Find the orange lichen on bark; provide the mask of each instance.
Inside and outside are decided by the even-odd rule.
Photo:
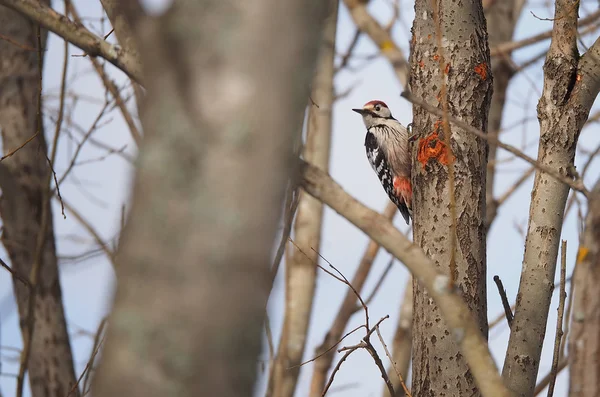
[[[486,80],[488,75],[487,64],[485,63],[481,63],[475,67],[475,73],[479,75],[482,80]]]
[[[450,63],[447,63],[444,71],[445,74],[448,74],[450,69]]]
[[[443,127],[443,122],[439,120],[434,123],[434,132],[419,141],[419,146],[417,155],[417,159],[422,165],[424,167],[430,159],[435,159],[440,163],[447,166],[450,162],[450,157],[445,143],[440,138],[438,133]]]
[[[436,53],[433,57],[434,60],[437,61],[439,60],[439,55],[437,54]]]
[[[424,61],[422,60],[419,61],[419,65],[422,69],[424,66]]]

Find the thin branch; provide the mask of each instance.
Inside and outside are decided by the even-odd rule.
[[[549,384],[552,378],[557,376],[561,371],[568,367],[569,360],[568,357],[564,357],[559,363],[555,373],[551,372],[542,378],[536,386],[534,390],[534,396],[536,396],[542,392]]]
[[[91,369],[93,369],[93,363],[95,358],[97,354],[97,349],[100,345],[104,339],[103,334],[105,327],[107,323],[107,319],[105,316],[101,321],[94,336],[94,342],[92,348],[92,353],[88,362],[89,363],[91,362],[92,366],[85,374],[82,390],[84,396],[91,386],[89,384],[91,377]]]
[[[23,276],[9,266],[8,266],[4,260],[0,259],[0,266],[4,268],[15,278],[20,281],[26,286],[30,288],[31,286],[30,282]]]
[[[570,187],[570,188],[583,194],[589,198],[589,191],[586,189],[581,180],[574,180],[562,175],[559,171],[539,162],[525,154],[521,151],[513,146],[503,143],[496,137],[485,133],[454,117],[449,115],[448,119],[451,123],[464,130],[490,142],[524,160],[538,169],[548,174],[559,181]],[[443,117],[442,111],[413,96],[410,92],[405,91],[400,95],[410,102],[439,117]]]
[[[16,153],[18,151],[24,147],[34,139],[38,136],[39,132],[40,131],[36,131],[36,133],[25,141],[23,144],[9,152],[9,153],[5,155],[0,158],[0,162],[10,157]]]
[[[493,57],[508,54],[514,50],[551,38],[552,36],[553,29],[549,29],[549,30],[525,39],[503,43],[500,44],[490,49],[490,55]],[[600,9],[583,18],[578,23],[578,27],[583,27],[596,21],[600,16]]]
[[[512,326],[513,317],[513,313],[504,288],[501,280],[499,276],[495,275],[493,279],[496,284],[499,293],[505,313],[506,318],[509,328]]]
[[[115,269],[117,265],[115,253],[109,248],[108,244],[104,242],[100,236],[90,223],[71,205],[67,202],[64,202],[65,207],[74,217],[86,230],[94,239],[99,246],[104,252]]]
[[[381,334],[378,326],[376,326],[376,332],[381,343],[390,362],[400,381],[400,383],[407,397],[412,397],[412,396],[406,385],[402,376],[396,365],[395,361],[393,359]],[[393,394],[390,395],[393,396]]]
[[[566,295],[566,266],[567,242],[563,239],[561,247],[561,257],[560,280],[560,284],[559,301],[555,340],[554,345],[553,358],[552,362],[550,383],[549,384],[547,397],[551,397],[553,396],[556,379],[558,371],[559,360],[561,343],[563,334],[563,319]]]

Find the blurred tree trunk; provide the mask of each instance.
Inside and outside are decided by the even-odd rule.
[[[573,317],[569,339],[569,373],[569,397],[595,397],[600,395],[600,250],[600,182],[598,182],[589,200],[588,207],[588,213],[585,224],[585,228],[578,254],[574,283]]]
[[[387,373],[389,378],[392,382],[396,396],[391,396],[388,389],[384,388],[383,397],[404,397],[406,395],[396,372],[397,368],[406,384],[411,359],[412,343],[413,303],[413,280],[410,276],[406,285],[404,295],[400,305],[399,315],[393,342],[392,353],[392,357],[395,367],[391,364]]]
[[[296,246],[288,244],[286,259],[286,291],[284,323],[278,350],[272,388],[273,396],[280,397],[292,397],[295,391],[300,370],[298,366],[303,359],[312,310],[317,278],[317,265],[319,258],[323,212],[323,204],[302,190],[300,194],[294,226],[294,239]],[[305,160],[326,172],[329,168],[334,87],[333,83],[334,73],[335,44],[339,0],[328,0],[331,12],[325,23],[323,38],[319,52],[316,71],[312,84],[312,91],[303,154]]]
[[[31,288],[21,281],[13,277],[13,285],[17,302],[24,346],[31,340],[27,369],[33,397],[50,396],[65,397],[75,383],[72,355],[65,319],[57,262],[49,186],[50,169],[47,158],[47,148],[43,126],[39,124],[38,107],[40,95],[40,83],[37,25],[14,11],[0,5],[0,34],[14,41],[0,40],[0,123],[2,135],[3,155],[21,146],[37,133],[32,141],[0,164],[0,185],[3,193],[0,208],[3,224],[2,241],[11,260],[13,271],[26,279],[35,280],[35,302],[32,306],[34,321],[29,318]],[[46,31],[41,31],[42,57],[45,53]],[[79,394],[77,390],[70,395],[75,396]],[[47,6],[50,1],[43,1]]]
[[[151,21],[129,9],[127,16],[136,34],[148,84],[143,119],[145,131],[133,193],[133,208],[119,248],[118,288],[104,355],[95,385],[94,396],[252,396],[265,306],[270,287],[269,262],[285,185],[292,163],[292,138],[300,125],[321,37],[322,22],[328,10],[329,2],[258,0],[250,2],[227,0],[199,1],[176,1],[165,14]]]
[[[512,40],[516,24],[521,13],[524,1],[518,0],[504,0],[502,1],[493,1],[485,13],[489,37],[489,45],[492,47]],[[506,100],[507,88],[514,73],[510,53],[506,53],[491,58],[491,66],[493,78],[493,94],[489,111],[488,134],[498,137],[502,122],[503,112]],[[496,143],[490,142],[489,145],[486,181],[486,227],[488,231],[497,214],[498,205],[494,195],[494,184],[496,171],[497,147]]]
[[[454,162],[444,142],[444,126],[443,121],[414,105],[413,120],[418,139],[413,150],[414,240],[437,265],[442,273],[448,274],[452,256],[452,235],[451,196],[455,201],[457,218],[455,248],[456,271],[453,276],[467,304],[478,320],[481,333],[487,338],[485,204],[486,142],[465,131],[452,126],[451,143]],[[416,0],[411,55],[411,86],[415,96],[436,107],[441,107],[445,93],[442,77],[446,82],[449,115],[456,117],[483,131],[487,129],[488,113],[492,92],[492,80],[485,20],[480,0],[468,0],[457,2],[450,0]],[[437,306],[424,288],[415,281],[414,290],[413,365],[412,390],[413,396],[476,396],[480,395],[469,369]],[[454,196],[450,192],[450,165],[454,167],[455,183]],[[438,38],[436,22],[439,18],[442,37]]]

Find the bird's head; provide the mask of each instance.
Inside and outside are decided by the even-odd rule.
[[[391,112],[386,104],[382,101],[376,100],[367,102],[361,109],[352,109],[353,111],[358,113],[362,115],[365,126],[368,128],[376,124],[381,123],[381,119],[393,119]]]

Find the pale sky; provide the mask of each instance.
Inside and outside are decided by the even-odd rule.
[[[409,124],[412,116],[411,106],[399,96],[402,89],[386,59],[379,58],[354,72],[344,71],[335,80],[338,93],[354,86],[351,94],[335,103],[330,174],[347,191],[369,207],[382,210],[388,200],[364,154],[364,128],[359,116],[349,110],[375,98],[385,101],[402,124]],[[82,330],[93,333],[110,306],[114,277],[112,266],[102,255],[94,255],[78,261],[62,260],[60,265],[63,296],[75,356],[77,376],[81,373],[89,357],[92,341]],[[122,207],[127,201],[132,164],[115,154],[104,159],[77,167],[61,188],[63,199],[75,205],[106,241],[112,242],[119,232]],[[523,253],[524,238],[516,228],[526,230],[532,181],[531,177],[501,209],[488,239],[488,317],[492,319],[503,310],[492,277],[500,275],[511,301],[516,297]],[[530,121],[500,135],[503,141],[519,147],[525,142],[531,144],[537,141],[539,131],[535,111],[541,88],[541,61],[513,80],[509,89],[503,126],[511,126],[528,116]],[[332,211],[326,209],[321,253],[350,280],[367,243],[367,237]],[[0,388],[5,397],[14,395],[16,378],[9,375],[18,373],[18,354],[5,347],[21,348],[21,339],[10,277],[0,269],[0,303],[2,375],[0,379]],[[81,95],[72,117],[82,128],[88,129],[104,103],[104,89],[84,57],[70,57],[69,69],[72,80],[69,91]],[[328,330],[346,291],[346,286],[320,272],[305,359],[310,358]],[[357,351],[345,362],[334,383],[334,388],[349,385],[354,386],[344,391],[346,397],[379,396],[384,385],[376,367],[367,352]],[[408,273],[401,263],[396,262],[376,298],[369,307],[372,320],[390,314],[381,328],[386,341],[391,348],[400,299],[403,295]],[[80,254],[96,247],[94,240],[67,212],[67,220],[63,220],[58,205],[53,205],[59,255],[66,257]],[[44,78],[47,136],[53,133],[51,115],[55,112],[62,65],[63,44],[56,36],[50,35]],[[117,149],[127,145],[126,152],[135,155],[135,146],[119,113],[114,110],[101,121],[102,126],[92,137]],[[526,6],[517,29],[516,38],[524,38],[551,28],[553,23],[536,19],[529,11],[544,19],[553,17],[545,8]],[[66,168],[73,152],[82,135],[65,124],[61,138],[56,169],[59,176]],[[520,160],[513,160],[502,164],[497,176],[495,189],[498,195],[506,191],[529,165]],[[276,344],[281,326],[284,293],[281,273],[268,305]],[[75,0],[80,14],[89,17],[95,32],[102,35],[109,30],[107,23],[102,27],[100,1]],[[568,239],[568,273],[572,268],[577,248],[577,211],[572,211],[564,226],[562,239]],[[550,369],[556,316],[557,300],[553,298],[545,347],[540,368],[540,378]],[[490,332],[490,347],[500,369],[508,340],[508,327],[504,325]],[[338,52],[345,52],[356,28],[342,5],[338,30]],[[380,252],[364,290],[367,295],[390,259],[389,253]],[[580,146],[593,150],[598,144],[598,126],[594,124],[585,128],[580,139]],[[388,0],[374,0],[368,9],[384,23],[391,14]],[[547,48],[549,40],[514,53],[517,65]],[[296,396],[306,396],[313,366],[307,364],[302,371]],[[106,152],[87,143],[80,156],[81,160],[96,160]],[[394,31],[395,40],[407,53],[409,32],[399,24]],[[401,0],[401,16],[409,28],[412,23],[413,1]],[[357,47],[356,54],[369,55],[375,53],[377,48],[364,36]],[[555,397],[566,395],[566,372],[559,377]],[[597,161],[587,174],[586,183],[590,188],[599,174]],[[164,7],[165,0],[146,0],[149,9],[159,13]],[[121,85],[125,80],[122,73],[108,65],[113,77]],[[349,330],[362,322],[362,316],[356,315],[348,325]],[[395,223],[401,231],[407,231],[407,225],[398,216]],[[264,395],[264,381],[258,381],[256,396]],[[538,147],[530,145],[525,152],[536,158]],[[576,162],[580,170],[587,157],[578,155]],[[583,3],[583,11],[595,9],[590,2]],[[362,335],[346,339],[348,345],[355,343]],[[71,46],[70,54],[77,55],[83,52]],[[499,159],[509,158],[506,152],[499,151]],[[7,253],[0,251],[1,257],[8,262]],[[54,2],[59,11],[63,10],[61,2]],[[377,342],[375,346],[383,357],[383,350]],[[583,43],[592,44],[588,36]]]

